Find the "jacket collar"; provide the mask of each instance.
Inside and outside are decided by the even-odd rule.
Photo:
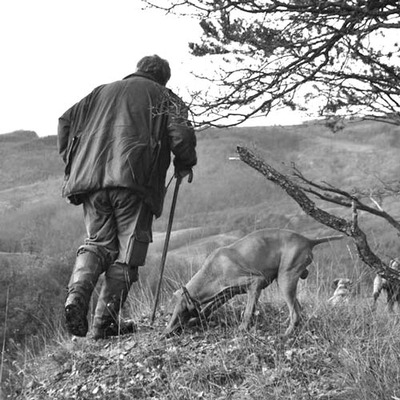
[[[144,72],[138,71],[136,72],[131,74],[123,78],[123,80],[132,78],[137,77],[141,77],[146,78],[153,81],[157,83],[157,81],[149,74]]]

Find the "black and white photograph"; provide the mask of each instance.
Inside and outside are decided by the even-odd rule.
[[[0,400],[350,400],[400,400],[400,1],[396,0],[36,0],[1,1],[0,7]]]

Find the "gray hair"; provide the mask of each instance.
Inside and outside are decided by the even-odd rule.
[[[157,55],[150,56],[146,56],[141,59],[137,64],[137,71],[139,71],[148,74],[156,80],[161,85],[165,86],[171,76],[171,72],[169,64],[167,60],[163,59]]]

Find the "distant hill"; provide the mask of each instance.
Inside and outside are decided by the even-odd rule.
[[[61,176],[63,171],[62,162],[57,152],[57,136],[39,137],[34,131],[24,131],[22,130],[0,135],[0,191],[24,185],[34,184],[52,177]]]
[[[322,125],[314,123],[292,126],[254,127],[238,127],[227,129],[210,129],[198,132],[198,164],[194,169],[194,180],[192,184],[184,183],[180,191],[174,222],[174,230],[201,227],[214,228],[220,233],[239,231],[245,233],[255,229],[267,227],[282,227],[314,233],[327,229],[310,218],[281,189],[265,179],[262,175],[241,162],[232,160],[238,144],[247,146],[259,154],[270,164],[282,172],[289,173],[293,163],[310,179],[327,182],[347,190],[357,187],[374,187],[382,181],[388,182],[397,181],[400,168],[400,128],[392,125],[367,122],[349,123],[345,129],[335,134]],[[28,245],[40,252],[52,253],[73,247],[84,235],[80,208],[68,205],[60,196],[63,174],[63,163],[57,153],[57,136],[39,137],[33,131],[17,131],[0,136],[0,226],[7,226],[7,230],[0,230],[0,251],[21,251]],[[171,199],[172,187],[167,192],[164,215],[154,223],[154,232],[161,232],[165,229]],[[384,203],[385,210],[400,216],[397,198],[389,198]],[[331,204],[323,204],[325,208],[346,215],[347,210],[336,208]],[[60,226],[64,227],[62,243],[51,229],[58,231]]]
[[[391,125],[371,122],[358,122],[349,125],[342,131],[334,134],[322,125],[314,123],[295,126],[255,127],[240,127],[225,129],[209,129],[198,133],[199,163],[195,170],[196,175],[205,173],[214,178],[218,168],[226,168],[229,156],[234,156],[237,143],[247,145],[265,156],[269,162],[280,164],[294,162],[305,172],[311,174],[313,178],[318,176],[324,179],[352,182],[356,183],[361,174],[372,175],[373,170],[380,176],[394,177],[400,162],[400,158],[391,156],[400,149],[400,128]],[[49,178],[63,176],[63,164],[57,152],[57,136],[40,137],[33,131],[20,130],[0,135],[0,191],[24,185],[36,184]]]
[[[37,133],[33,131],[22,130],[19,130],[8,133],[2,134],[0,136],[0,143],[20,142],[34,140],[32,139],[37,139],[38,137]]]

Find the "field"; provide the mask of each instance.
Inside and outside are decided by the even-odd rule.
[[[398,317],[387,313],[383,297],[379,301],[377,314],[370,312],[373,272],[359,260],[350,238],[315,248],[309,277],[299,285],[299,298],[303,307],[304,321],[297,333],[285,342],[278,337],[286,328],[287,310],[274,283],[262,293],[252,329],[244,335],[237,330],[246,296],[239,296],[213,315],[207,326],[188,328],[181,336],[168,339],[163,338],[162,331],[167,321],[172,291],[187,282],[212,250],[257,229],[268,227],[294,230],[308,237],[331,235],[336,233],[311,219],[278,187],[240,161],[231,160],[238,144],[250,147],[281,172],[289,173],[292,162],[310,179],[326,182],[349,191],[355,188],[373,189],[375,194],[382,183],[397,181],[399,167],[400,130],[394,126],[355,121],[335,135],[319,124],[284,127],[236,128],[228,130],[208,130],[198,133],[199,165],[194,169],[194,183],[184,182],[180,191],[166,267],[160,308],[154,326],[149,323],[174,181],[168,189],[164,213],[154,224],[154,240],[138,283],[133,286],[125,314],[138,320],[138,332],[131,336],[93,343],[89,339],[70,340],[62,325],[62,309],[66,286],[77,249],[85,235],[80,208],[68,205],[59,196],[62,179],[62,165],[57,155],[55,137],[41,138],[30,132],[18,132],[0,136],[0,338],[3,346],[0,372],[1,398],[32,399],[282,399],[400,399]],[[365,214],[360,214],[360,226],[367,234],[371,248],[386,261],[400,253],[397,233],[383,221]],[[351,304],[347,307],[335,310],[326,304],[333,291],[331,284],[336,277],[349,277],[355,282]],[[399,218],[398,197],[383,198],[382,207],[394,217]],[[350,210],[318,202],[324,210],[350,219]]]

